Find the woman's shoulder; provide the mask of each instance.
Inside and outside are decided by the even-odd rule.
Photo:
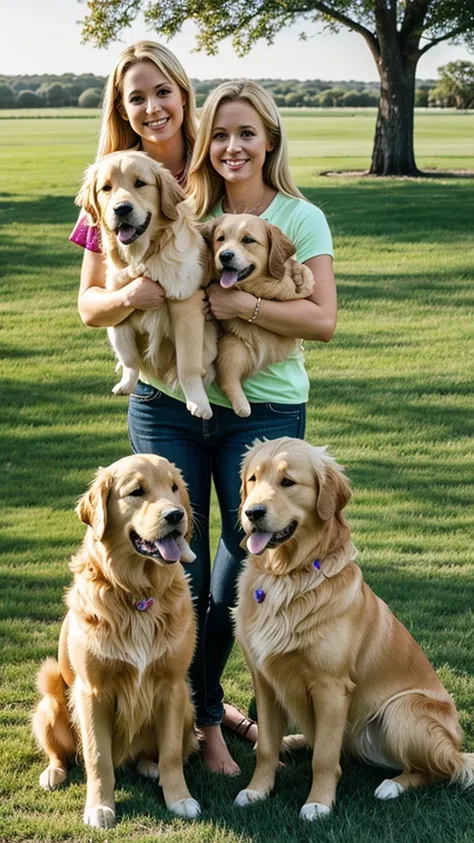
[[[326,216],[322,210],[311,202],[302,197],[293,197],[279,192],[267,210],[262,216],[270,222],[274,222],[274,218],[293,218],[295,222],[298,221],[319,219]],[[273,223],[279,225],[279,223]]]

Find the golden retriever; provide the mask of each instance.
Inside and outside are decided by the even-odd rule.
[[[194,223],[191,207],[172,175],[166,168],[141,151],[128,151],[108,154],[88,169],[76,202],[88,215],[91,222],[100,226],[101,239],[106,261],[106,289],[118,290],[134,278],[144,275],[161,284],[166,292],[166,304],[160,308],[146,311],[135,310],[124,322],[106,330],[123,372],[121,380],[113,389],[115,393],[130,394],[137,383],[139,369],[143,368],[172,387],[180,385],[186,398],[188,410],[194,415],[207,419],[212,413],[202,380],[206,374],[206,384],[211,381],[214,373],[212,364],[217,352],[216,327],[205,319],[202,299],[196,293],[201,285],[209,280],[206,276],[209,264],[206,246]]]
[[[87,775],[87,796],[83,822],[91,826],[108,827],[114,825],[114,769],[130,757],[136,759],[138,771],[150,778],[159,778],[167,808],[178,816],[191,818],[200,815],[199,803],[190,796],[183,774],[183,761],[197,745],[193,730],[193,708],[186,679],[195,644],[195,622],[189,587],[180,561],[191,561],[195,558],[188,544],[192,526],[188,495],[179,471],[165,459],[152,455],[129,456],[99,470],[88,492],[80,499],[76,512],[88,528],[83,544],[69,565],[75,577],[66,597],[68,611],[60,631],[58,661],[49,657],[39,670],[38,685],[43,696],[33,716],[33,733],[50,760],[40,777],[40,786],[52,791],[67,778],[67,763],[81,747]]]
[[[199,227],[211,249],[214,260],[214,272],[224,288],[237,287],[260,298],[281,301],[306,298],[312,294],[314,283],[312,272],[293,258],[296,249],[290,239],[275,226],[258,217],[248,214],[235,215],[225,214]],[[238,318],[218,322],[224,333],[219,339],[216,366],[217,382],[230,401],[237,416],[248,417],[252,411],[242,388],[242,381],[272,364],[284,361],[298,346],[298,340],[280,335]]]
[[[322,449],[288,437],[253,445],[243,463],[241,517],[250,556],[240,578],[236,625],[237,636],[252,674],[257,703],[259,731],[255,772],[247,788],[238,793],[236,804],[242,806],[267,797],[273,787],[280,743],[288,717],[298,725],[312,749],[312,787],[299,815],[309,821],[331,813],[340,772],[341,748],[369,763],[402,771],[379,785],[374,795],[383,800],[397,797],[405,790],[445,778],[468,786],[474,784],[474,755],[461,752],[462,735],[454,703],[416,642],[383,601],[364,583],[349,527],[341,513],[350,499],[350,488],[340,466]]]

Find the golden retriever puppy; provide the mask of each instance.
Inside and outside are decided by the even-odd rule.
[[[474,784],[474,755],[461,752],[462,735],[454,702],[416,642],[383,601],[364,583],[349,528],[342,513],[350,497],[349,486],[340,466],[322,449],[295,439],[283,438],[254,445],[243,462],[241,518],[250,555],[240,578],[236,625],[237,636],[252,674],[257,703],[259,732],[255,773],[247,788],[238,793],[236,804],[242,806],[267,797],[273,787],[281,739],[288,717],[298,725],[312,749],[312,786],[299,815],[308,821],[331,813],[339,777],[341,748],[373,765],[395,769],[400,773],[378,785],[374,795],[381,799],[394,799],[410,787],[419,787],[444,778],[468,786]]]
[[[189,587],[180,561],[191,561],[195,558],[187,543],[192,530],[188,495],[179,471],[165,459],[152,455],[129,456],[99,470],[88,492],[80,499],[76,512],[88,528],[83,544],[69,565],[75,577],[66,597],[68,611],[60,631],[58,661],[49,657],[39,670],[38,685],[43,696],[33,716],[33,733],[50,760],[40,777],[40,786],[52,791],[66,779],[68,762],[80,748],[84,758],[87,780],[87,796],[83,822],[91,826],[111,827],[115,820],[114,793],[114,769],[130,757],[136,759],[138,771],[150,778],[159,778],[167,808],[178,816],[191,818],[200,815],[199,803],[190,795],[183,775],[183,761],[196,746],[193,728],[193,708],[186,679],[195,644],[195,622]]]
[[[208,256],[205,244],[195,225],[191,208],[179,186],[166,168],[141,151],[127,151],[108,154],[88,169],[76,202],[89,216],[91,222],[100,226],[101,239],[106,261],[106,289],[118,290],[134,278],[144,275],[161,284],[167,293],[166,304],[160,308],[146,311],[135,310],[124,322],[106,330],[123,372],[121,380],[113,389],[114,393],[129,394],[134,390],[140,367],[174,387],[180,385],[185,395],[188,409],[193,415],[208,419],[212,413],[203,384],[203,376],[210,382],[215,374],[211,365],[217,353],[216,328],[205,317],[201,299],[194,295],[203,282],[207,283]]]
[[[223,288],[237,287],[242,290],[264,299],[283,301],[306,298],[313,293],[314,279],[309,268],[297,262],[293,257],[295,250],[293,243],[275,226],[258,217],[247,214],[235,215],[226,214],[201,226],[200,230],[211,248],[214,260],[214,272]],[[284,360],[298,347],[298,340],[279,335],[238,318],[219,321],[223,332],[218,343],[218,354],[216,364],[218,384],[229,399],[237,416],[248,417],[252,411],[242,388],[242,381],[270,365]]]

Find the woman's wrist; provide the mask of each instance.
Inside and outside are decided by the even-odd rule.
[[[255,311],[260,300],[257,296],[249,293],[245,295],[248,299],[248,304],[246,301],[244,308],[241,309],[241,313],[239,315],[242,320],[247,321],[251,320],[255,313]]]

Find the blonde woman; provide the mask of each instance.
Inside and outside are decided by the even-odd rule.
[[[143,150],[170,170],[181,185],[185,184],[196,133],[195,97],[190,81],[178,60],[165,46],[149,41],[140,41],[122,52],[108,80],[104,97],[102,125],[97,157],[123,149],[136,148]],[[105,274],[98,231],[81,215],[70,239],[84,248],[78,304],[80,316],[86,325],[97,327],[115,326],[125,319],[134,309],[145,310],[162,307],[166,296],[161,285],[143,277],[136,278],[119,291],[105,291]],[[207,714],[205,702],[205,659],[203,630],[209,595],[209,545],[207,533],[195,537],[194,548],[198,558],[189,568],[192,590],[197,597],[198,627],[198,643],[191,674],[198,724],[205,727],[215,719]],[[184,438],[183,451],[187,449],[187,434],[176,428],[167,427],[165,412],[157,413],[155,439],[145,448],[168,457],[182,469],[190,490],[192,502],[198,520],[200,513],[201,487],[196,460],[181,460],[180,442]],[[216,764],[211,737],[205,746],[204,757],[211,769],[227,769],[233,763],[229,756]],[[236,726],[242,719],[240,712],[229,704],[226,716],[230,726]],[[143,391],[149,388],[140,382],[132,399],[132,405],[148,400]],[[193,494],[198,477],[198,492]],[[250,729],[249,738],[256,738]]]
[[[233,641],[230,608],[234,605],[236,581],[244,554],[239,545],[243,535],[237,530],[240,464],[246,449],[257,437],[304,436],[309,383],[301,352],[245,381],[244,389],[253,409],[250,418],[237,417],[225,396],[213,385],[208,394],[213,407],[213,419],[204,422],[187,414],[182,395],[173,394],[160,382],[140,383],[129,405],[129,432],[134,451],[161,453],[182,468],[201,532],[192,548],[198,555],[201,588],[194,587],[202,629],[200,645],[204,651],[205,677],[193,679],[199,723],[206,739],[202,748],[209,768],[233,775],[241,771],[229,754],[221,730],[222,722],[254,741],[258,729],[248,718],[242,718],[233,706],[224,706],[221,678]],[[251,294],[214,285],[207,291],[211,316],[220,319],[238,317],[285,336],[328,342],[335,331],[337,304],[333,271],[331,235],[323,212],[304,199],[294,182],[289,169],[286,141],[278,111],[270,94],[254,82],[242,80],[222,84],[209,95],[202,112],[188,178],[188,187],[200,218],[243,212],[258,215],[280,227],[295,243],[297,259],[310,267],[315,279],[314,293],[309,299],[282,303],[258,300]],[[215,486],[220,508],[222,531],[211,574],[209,543],[209,515],[211,479]]]

